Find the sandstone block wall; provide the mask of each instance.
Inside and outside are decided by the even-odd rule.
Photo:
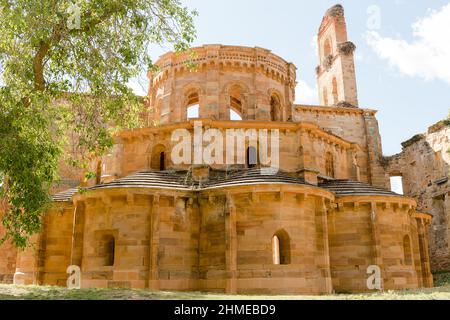
[[[73,230],[73,215],[74,206],[63,205],[57,206],[44,216],[44,221],[43,230],[41,234],[39,245],[38,264],[39,268],[38,283],[42,284],[65,286],[68,274],[66,272],[68,266],[71,265],[72,242]]]
[[[404,194],[417,200],[419,210],[433,214],[433,218],[430,230],[430,244],[431,266],[434,271],[450,270],[450,181],[449,177],[450,165],[450,126],[444,121],[430,127],[427,133],[418,135],[403,143],[403,149],[402,153],[386,158],[386,170],[390,176],[402,176]]]
[[[201,119],[205,130],[210,128],[219,130],[223,138],[221,142],[224,147],[222,157],[223,163],[211,164],[212,169],[226,170],[234,167],[235,168],[246,169],[246,164],[235,165],[226,163],[228,153],[231,149],[227,144],[227,133],[225,127],[229,126],[236,130],[257,130],[266,129],[279,131],[279,152],[278,157],[280,170],[293,173],[302,169],[313,169],[323,176],[329,176],[326,167],[326,156],[329,152],[332,156],[334,178],[360,180],[360,175],[356,171],[365,173],[367,167],[363,157],[356,156],[364,153],[356,143],[351,143],[332,134],[311,123],[288,123],[282,124],[278,123],[266,124],[259,122],[234,123]],[[172,126],[163,126],[157,129],[144,129],[139,132],[127,132],[122,134],[119,142],[122,147],[117,149],[119,153],[113,156],[122,159],[120,172],[125,176],[138,171],[159,170],[160,153],[164,151],[166,169],[173,170],[190,170],[191,164],[173,164],[171,152],[179,141],[171,141],[172,133],[179,128],[183,128],[193,136],[194,121]],[[243,140],[244,149],[235,147],[235,156],[240,149],[245,163],[246,159],[246,148],[254,145],[248,140]],[[276,151],[272,148],[272,143],[269,136],[267,152],[268,156],[273,157]],[[191,149],[191,160],[198,153],[193,144],[189,144]],[[203,152],[210,146],[210,142],[203,141]],[[114,171],[107,170],[103,173],[107,176],[113,175]],[[240,146],[237,139],[234,146]],[[237,163],[237,157],[234,162]]]
[[[254,185],[192,192],[143,189],[122,189],[96,190],[75,197],[74,205],[66,204],[55,208],[47,215],[41,234],[33,238],[34,246],[17,254],[16,267],[16,284],[43,284],[64,286],[67,278],[65,271],[71,263],[81,266],[81,287],[101,287],[150,288],[160,290],[189,290],[249,294],[325,294],[333,292],[356,292],[367,291],[367,266],[378,265],[382,271],[384,289],[416,288],[433,284],[428,262],[426,224],[429,216],[416,213],[414,200],[398,197],[336,197],[328,191],[311,186],[271,185]],[[279,239],[280,264],[275,263],[274,235]],[[1,269],[7,266],[2,259]],[[409,242],[405,248],[405,236]]]
[[[367,268],[372,265],[380,266],[383,280],[383,290],[395,290],[407,288],[416,288],[420,286],[430,286],[432,278],[427,262],[427,255],[422,249],[427,246],[427,241],[422,237],[423,227],[419,232],[417,224],[416,216],[411,209],[412,202],[407,203],[402,199],[380,199],[376,202],[368,202],[360,197],[354,197],[353,201],[349,198],[343,200],[337,199],[338,207],[330,213],[328,223],[329,233],[331,270],[334,290],[340,293],[359,291],[360,292],[369,291],[367,287]]]
[[[302,121],[314,123],[326,131],[343,138],[347,141],[357,144],[360,148],[355,155],[358,168],[358,175],[361,179],[353,179],[366,182],[375,186],[385,188],[389,188],[389,180],[387,175],[383,166],[383,159],[381,139],[379,131],[378,122],[375,116],[376,111],[364,109],[313,106],[295,105],[294,120],[300,122]]]
[[[332,194],[309,195],[299,187],[297,191],[291,190],[285,192],[277,186],[262,186],[253,191],[243,189],[231,191],[232,195],[218,195],[217,203],[225,205],[225,211],[218,209],[223,206],[212,206],[207,202],[201,207],[203,220],[200,250],[201,289],[230,292],[245,294],[274,294],[282,292],[286,293],[323,294],[331,292],[331,281],[329,269],[325,211],[321,204]],[[289,264],[274,265],[272,239],[277,233],[285,235],[282,241],[289,242]]]
[[[15,272],[16,266],[17,250],[10,242],[6,242],[0,246],[0,284],[11,284],[13,281],[13,276]]]

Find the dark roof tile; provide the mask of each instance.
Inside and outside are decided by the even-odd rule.
[[[338,196],[357,195],[373,195],[396,196],[403,196],[388,190],[370,185],[362,182],[357,181],[345,180],[329,180],[319,184],[319,187],[325,188],[334,193]]]
[[[73,189],[69,189],[62,192],[57,193],[52,196],[53,201],[57,202],[61,202],[70,201],[73,195],[77,193],[78,192],[78,188],[71,188]]]
[[[253,169],[234,171],[224,171],[212,170],[208,181],[200,183],[193,180],[190,172],[186,171],[164,171],[158,172],[150,171],[137,173],[108,183],[97,185],[87,190],[96,190],[116,188],[161,188],[179,190],[201,190],[211,188],[216,188],[234,186],[260,184],[279,184],[310,185],[300,178],[281,171],[270,171],[270,169],[258,169]],[[346,180],[328,180],[319,184],[319,187],[329,190],[338,196],[355,195],[372,195],[401,196],[396,193],[361,182]],[[58,193],[53,196],[53,200],[57,202],[70,201],[73,195],[79,191],[76,187],[63,192]]]

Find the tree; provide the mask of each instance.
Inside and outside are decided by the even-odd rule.
[[[0,209],[3,205],[3,224],[7,232],[3,240],[10,238],[17,247],[25,247],[28,243],[29,236],[39,231],[42,216],[50,203],[50,188],[57,179],[58,164],[62,157],[66,157],[67,136],[69,132],[76,135],[76,145],[80,156],[68,158],[75,167],[86,167],[90,157],[102,155],[112,144],[112,138],[116,130],[138,126],[142,105],[127,85],[129,80],[152,66],[148,53],[149,44],[171,43],[176,51],[187,50],[195,37],[193,18],[196,13],[183,6],[179,0],[78,0],[74,2],[66,0],[0,0],[0,180]]]

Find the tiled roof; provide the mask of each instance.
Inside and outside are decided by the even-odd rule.
[[[157,172],[153,171],[141,172],[119,179],[109,183],[102,184],[89,188],[89,190],[96,190],[118,188],[157,188],[179,190],[189,190],[198,191],[211,188],[217,188],[233,186],[260,184],[281,184],[310,185],[302,179],[281,171],[270,171],[270,169],[258,169],[241,170],[229,172],[213,170],[210,173],[209,180],[201,183],[194,181],[190,172],[186,171],[163,171]],[[375,195],[400,196],[396,193],[361,182],[345,180],[329,180],[319,184],[319,187],[326,189],[334,193],[338,196],[353,195]],[[53,200],[57,202],[69,201],[78,190],[75,188],[54,195]]]
[[[127,188],[133,187],[140,188],[163,188],[193,190],[200,190],[206,188],[267,183],[305,184],[304,180],[289,175],[280,171],[270,171],[270,169],[251,169],[249,170],[244,170],[228,172],[215,170],[210,172],[209,180],[201,183],[194,181],[190,172],[186,171],[181,171],[141,172],[113,181],[113,182],[92,187],[91,190],[111,188],[118,188],[122,187]]]
[[[211,171],[209,180],[201,183],[194,181],[190,172],[184,171],[157,171],[140,172],[114,181],[109,183],[102,184],[89,188],[89,190],[95,190],[117,188],[161,188],[179,190],[200,190],[210,188],[258,184],[293,184],[306,185],[305,180],[294,177],[280,171],[274,172],[269,170],[251,169],[231,172],[219,171]],[[72,189],[59,193],[53,196],[53,201],[69,201],[73,195],[77,192],[77,189]]]
[[[178,173],[173,171],[159,171],[157,172],[141,172],[122,178],[121,178],[109,183],[102,184],[89,188],[91,190],[103,189],[116,188],[160,188],[183,189],[191,189],[188,184],[187,175]]]
[[[266,184],[270,183],[275,184],[288,184],[309,185],[303,179],[293,176],[281,171],[274,171],[269,168],[264,169],[258,169],[242,170],[230,173],[225,174],[224,172],[216,176],[212,175],[209,180],[207,184],[202,186],[206,188],[219,187],[223,187],[241,185],[262,184]]]
[[[396,196],[402,196],[398,194],[388,190],[370,185],[362,182],[347,180],[330,180],[319,184],[319,186],[328,190],[334,193],[338,196],[363,195],[373,195]]]
[[[58,202],[62,202],[69,201],[72,197],[72,196],[78,192],[78,188],[71,188],[73,189],[69,189],[62,192],[57,193],[52,196],[53,201]]]

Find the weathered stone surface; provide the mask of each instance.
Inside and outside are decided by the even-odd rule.
[[[34,247],[18,252],[8,244],[0,248],[0,281],[10,282],[16,272],[15,283],[65,285],[66,269],[69,265],[81,266],[81,287],[113,288],[117,287],[150,288],[157,290],[193,290],[249,294],[319,294],[367,291],[367,267],[374,265],[381,267],[383,289],[414,288],[432,286],[428,250],[428,228],[431,216],[417,211],[415,200],[384,190],[389,184],[383,160],[376,111],[358,107],[352,44],[348,43],[343,7],[336,6],[327,11],[319,31],[320,66],[317,71],[322,106],[295,105],[296,67],[268,50],[236,46],[208,45],[193,49],[196,58],[185,54],[166,53],[157,61],[158,71],[149,73],[150,85],[148,96],[147,127],[136,130],[119,132],[110,155],[93,162],[100,172],[98,181],[80,181],[89,191],[78,195],[76,188],[54,196],[55,205],[46,215],[41,233],[33,238]],[[265,173],[259,160],[253,166],[247,158],[241,163],[178,163],[173,160],[172,151],[177,142],[172,140],[172,134],[179,129],[192,134],[196,131],[196,121],[220,134],[226,146],[226,129],[253,130],[272,130],[279,133],[279,171],[272,174]],[[69,182],[81,174],[62,167],[62,174]],[[193,147],[209,147],[207,142],[190,143],[193,155],[202,154]],[[197,105],[199,119],[188,119],[188,109]],[[239,115],[243,121],[231,121],[231,110]],[[245,154],[251,145],[246,142],[240,149]],[[187,68],[186,62],[194,62],[195,68]]]
[[[392,176],[402,176],[404,193],[416,199],[418,204],[418,209],[432,214],[433,218],[430,230],[430,254],[432,270],[437,271],[450,270],[450,181],[449,177],[450,167],[450,127],[448,119],[431,126],[426,134],[419,134],[403,143],[403,149],[402,153],[386,158],[386,170]]]

